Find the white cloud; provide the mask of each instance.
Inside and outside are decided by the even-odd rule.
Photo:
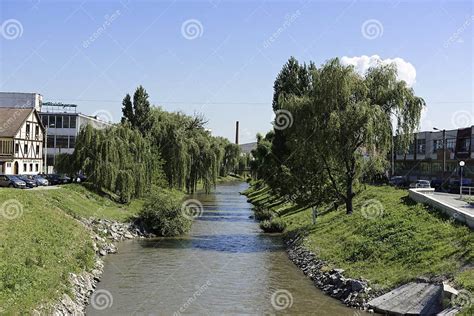
[[[364,75],[369,68],[375,66],[382,64],[383,65],[394,63],[397,67],[398,75],[398,80],[404,80],[410,88],[416,81],[416,71],[414,66],[410,63],[401,58],[387,59],[381,59],[379,55],[368,56],[365,55],[361,56],[350,57],[346,56],[342,57],[341,62],[346,65],[353,65],[355,69],[359,74]]]

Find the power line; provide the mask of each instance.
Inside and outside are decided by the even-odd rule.
[[[211,105],[224,105],[228,104],[239,105],[269,105],[269,102],[250,102],[246,101],[242,102],[229,101],[229,102],[222,101],[216,102],[194,101],[177,101],[149,100],[153,103],[160,104],[183,104],[200,105],[204,104]],[[66,102],[95,102],[116,103],[121,103],[123,100],[101,99],[54,99],[53,101]],[[427,102],[428,106],[430,104],[474,104],[474,101],[433,101]],[[49,99],[53,100],[53,99],[49,98]]]
[[[269,105],[269,102],[237,102],[233,101],[227,102],[209,102],[195,101],[196,102],[189,101],[165,101],[149,100],[153,103],[162,104],[196,104],[223,105],[227,104],[242,105]],[[63,102],[67,101],[68,102],[72,101],[75,102],[94,102],[119,103],[123,100],[110,100],[104,99],[106,100],[92,99],[53,99],[56,101]]]

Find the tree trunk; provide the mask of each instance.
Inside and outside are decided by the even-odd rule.
[[[352,182],[353,182],[352,179],[348,179],[346,191],[346,214],[350,215],[351,214],[353,213],[353,198],[354,196]]]

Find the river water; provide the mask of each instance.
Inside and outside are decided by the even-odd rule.
[[[247,183],[232,182],[218,185],[212,194],[197,194],[192,197],[202,202],[204,209],[203,216],[197,218],[188,237],[180,238],[166,238],[120,242],[117,254],[106,256],[103,276],[87,310],[87,315],[224,315],[261,314],[269,315],[280,314],[303,315],[354,315],[354,310],[347,308],[338,301],[323,294],[312,283],[288,258],[280,236],[272,236],[261,233],[256,221],[249,218],[252,213],[251,206],[239,192],[247,189]]]

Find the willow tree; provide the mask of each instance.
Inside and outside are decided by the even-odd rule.
[[[302,188],[311,186],[311,181],[315,182],[315,176],[321,177],[316,181],[326,189],[317,196],[331,197],[344,203],[348,214],[353,213],[353,199],[359,190],[361,181],[365,172],[382,171],[388,152],[391,148],[392,126],[390,118],[394,117],[397,123],[396,131],[408,144],[410,136],[417,128],[422,108],[425,104],[403,81],[397,81],[395,66],[383,66],[371,68],[364,76],[357,74],[353,67],[342,65],[337,58],[329,61],[319,69],[312,71],[312,91],[306,96],[300,97],[292,96],[284,100],[282,107],[290,111],[294,115],[295,129],[287,131],[291,134],[288,144],[291,150],[297,157],[292,158],[299,163],[292,166],[294,173],[297,167],[305,171],[298,179]],[[379,170],[373,166],[378,166]]]
[[[88,125],[81,129],[76,142],[76,147],[73,157],[75,167],[77,171],[81,170],[85,173],[96,190],[100,191],[104,190],[117,194],[121,202],[125,203],[129,202],[131,198],[143,196],[148,189],[161,178],[161,161],[160,156],[153,152],[152,147],[148,140],[144,138],[138,130],[133,129],[127,124],[114,126],[103,130],[95,129]]]

